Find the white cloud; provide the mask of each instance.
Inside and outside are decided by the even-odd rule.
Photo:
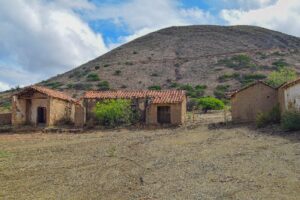
[[[115,22],[115,25],[120,26],[125,26],[131,34],[128,36],[121,36],[118,44],[111,44],[110,47],[114,47],[126,42],[130,41],[148,33],[167,27],[172,26],[176,26],[196,24],[203,24],[214,23],[215,21],[214,17],[210,15],[210,13],[202,10],[198,8],[182,8],[179,0],[154,0],[150,1],[138,0],[132,0],[116,5],[105,5],[98,8],[94,9],[94,12],[89,12],[89,17],[93,19],[100,19],[105,20],[109,19]]]
[[[294,35],[300,36],[300,0],[279,0],[274,4],[268,6],[257,9],[247,11],[237,10],[236,9],[232,10],[223,10],[221,13],[221,17],[231,25],[245,24],[250,25],[255,25],[264,27],[280,31]]]
[[[15,69],[15,66],[21,66],[21,70],[38,76],[44,78],[48,77],[57,73],[63,72],[73,67],[77,66],[106,52],[107,49],[100,34],[96,34],[72,9],[92,9],[92,5],[85,1],[58,0],[54,1],[16,0],[11,1],[1,1],[0,6],[0,58],[2,63],[13,63],[13,67],[8,64],[6,66]],[[19,85],[28,82],[27,80],[19,79]]]
[[[10,90],[8,89],[12,88],[7,84],[0,81],[0,91]]]
[[[210,2],[208,3],[213,3],[218,7],[225,9],[231,9],[248,10],[261,8],[267,6],[268,6],[275,3],[278,0],[220,0],[222,1],[221,4],[219,0],[206,0]]]

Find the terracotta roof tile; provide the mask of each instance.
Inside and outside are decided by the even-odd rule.
[[[120,98],[127,99],[140,98],[144,98],[148,97],[153,99],[152,103],[154,104],[165,103],[178,103],[183,101],[185,97],[186,96],[184,91],[180,90],[169,90],[159,91],[149,90],[129,91],[124,91],[119,90],[115,91],[87,91],[83,97],[85,99],[115,99]]]
[[[63,93],[59,91],[53,90],[45,87],[33,85],[34,86],[29,86],[24,88],[21,92],[17,93],[20,94],[18,95],[26,93],[29,90],[34,90],[41,93],[51,97],[67,101],[75,102],[75,99],[72,98],[64,93]]]

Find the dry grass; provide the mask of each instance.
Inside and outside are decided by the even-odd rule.
[[[238,127],[209,129],[203,117],[198,119],[198,126],[191,126],[172,129],[133,131],[124,129],[112,131],[98,132],[91,132],[84,134],[4,134],[0,135],[0,199],[299,199],[300,187],[300,138],[298,133],[281,135],[272,129],[256,130],[250,127]],[[216,114],[206,115],[208,119],[222,119],[222,117],[216,118]]]

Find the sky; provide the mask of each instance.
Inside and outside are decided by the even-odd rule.
[[[0,0],[0,92],[18,86],[26,86],[49,78],[53,76],[67,71],[101,55],[119,46],[136,38],[165,27],[176,26],[212,24],[217,25],[252,25],[264,27],[300,37],[300,0]]]

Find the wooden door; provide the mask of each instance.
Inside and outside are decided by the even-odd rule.
[[[167,124],[171,123],[171,119],[170,106],[158,106],[157,109],[157,119],[158,123],[163,124]]]
[[[46,108],[44,107],[38,107],[37,112],[37,123],[40,124],[45,124],[46,122]]]

